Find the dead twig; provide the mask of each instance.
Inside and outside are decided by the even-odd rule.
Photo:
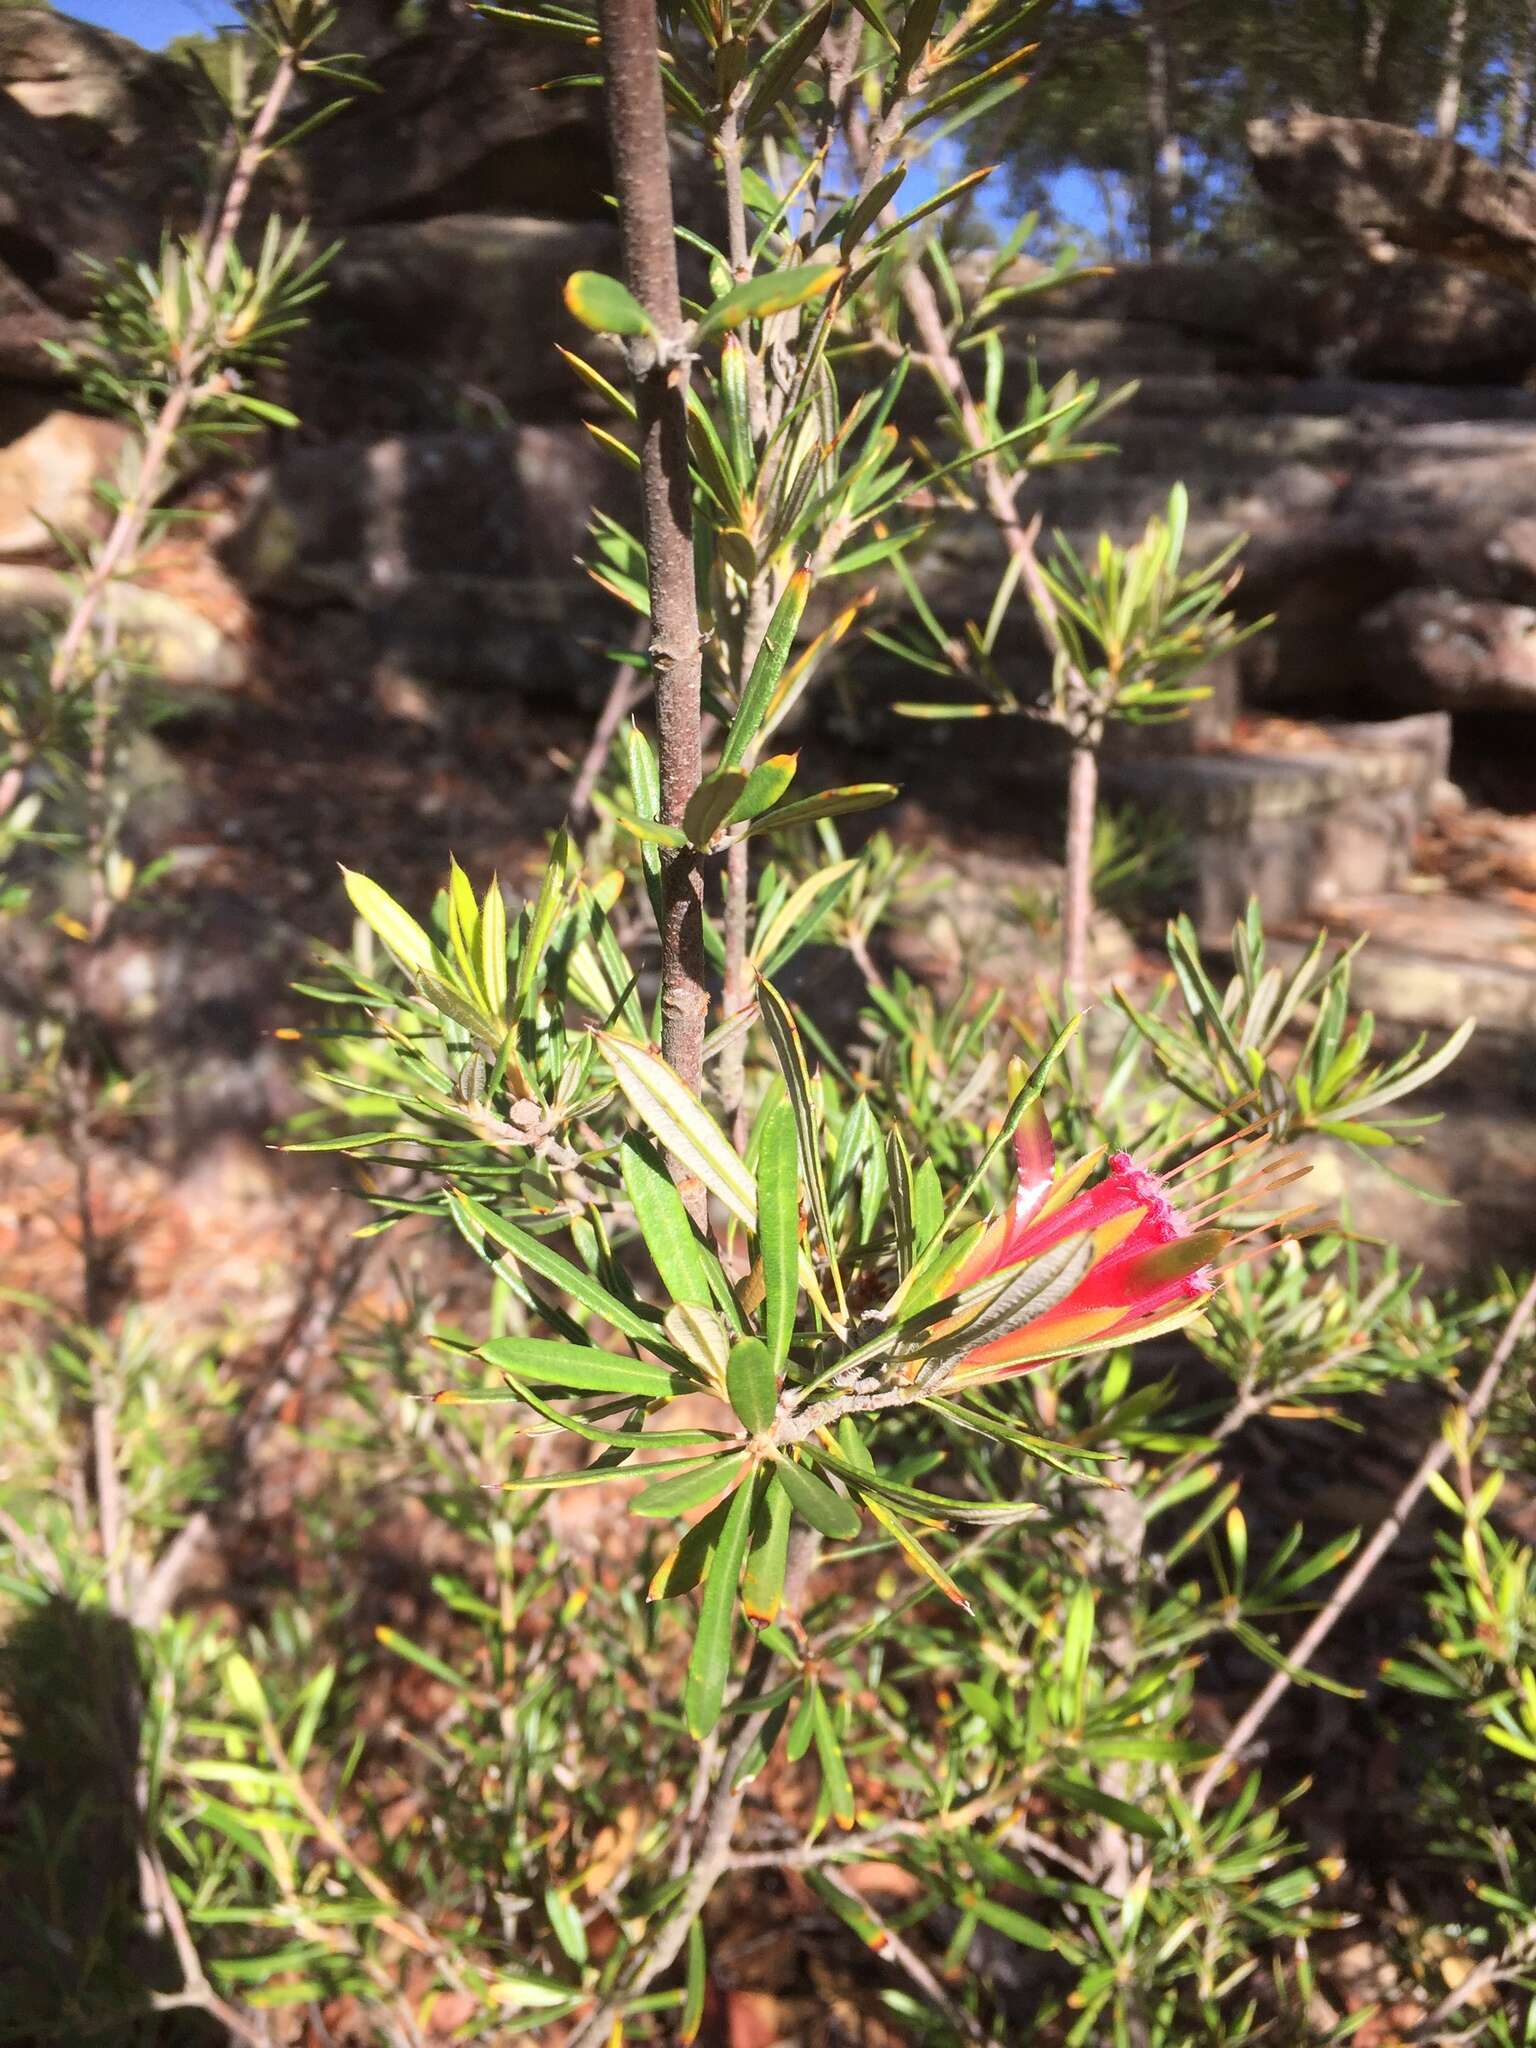
[[[1398,1538],[1428,1484],[1452,1458],[1452,1445],[1444,1435],[1435,1437],[1385,1517],[1291,1651],[1284,1668],[1276,1670],[1237,1722],[1195,1786],[1190,1801],[1197,1815],[1202,1812],[1216,1786],[1247,1749],[1271,1712],[1308,1664]],[[1503,1371],[1536,1312],[1536,1283],[1534,1279],[1516,1304],[1499,1342],[1464,1406],[1469,1425],[1481,1419],[1491,1403]]]

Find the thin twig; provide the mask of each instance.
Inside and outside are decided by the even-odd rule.
[[[55,1592],[62,1590],[63,1576],[56,1558],[39,1544],[4,1508],[0,1506],[0,1534],[36,1577]]]
[[[124,1613],[123,1556],[123,1525],[119,1474],[115,1406],[99,1361],[93,1358],[90,1369],[92,1470],[107,1602],[112,1614]]]
[[[1416,2043],[1427,2043],[1445,2038],[1444,2029],[1451,2016],[1487,1989],[1519,1973],[1536,1954],[1536,1920],[1523,1929],[1499,1952],[1484,1959],[1467,1974],[1414,2029],[1409,2038]],[[1474,2028],[1472,2038],[1480,2030]]]
[[[136,472],[55,649],[48,674],[51,687],[58,692],[73,683],[79,659],[111,583],[131,559],[142,538],[146,524],[163,491],[170,457],[197,392],[206,362],[206,347],[195,347],[180,354],[169,391],[140,452]],[[270,146],[271,135],[297,78],[294,56],[286,52],[279,60],[252,126],[237,152],[211,239],[206,243],[197,268],[197,287],[207,300],[215,296],[257,171]]]
[[[1228,1769],[1242,1756],[1272,1711],[1309,1662],[1400,1535],[1419,1498],[1452,1456],[1452,1445],[1442,1433],[1432,1441],[1389,1512],[1289,1654],[1284,1668],[1275,1671],[1234,1727],[1194,1788],[1190,1803],[1198,1816]],[[1464,1406],[1469,1425],[1474,1425],[1489,1408],[1504,1369],[1536,1311],[1536,1282],[1534,1278],[1514,1309],[1499,1342]]]
[[[1065,987],[1081,1000],[1087,987],[1089,931],[1092,913],[1092,861],[1098,778],[1097,748],[1085,742],[1075,742],[1070,757],[1062,903],[1062,974]]]
[[[602,709],[595,724],[572,789],[568,808],[571,825],[578,830],[585,826],[591,814],[593,792],[608,756],[613,740],[624,720],[643,700],[650,688],[649,678],[622,664],[617,666]]]
[[[971,472],[980,482],[984,505],[1011,559],[1016,562],[1035,609],[1045,625],[1053,606],[1035,555],[1039,518],[1023,523],[1016,503],[1025,472],[1010,469],[991,443],[993,439],[973,395],[964,368],[952,344],[937,297],[918,256],[905,263],[898,287],[920,342],[926,366],[954,405],[964,442],[975,454]],[[1098,781],[1097,734],[1076,735],[1070,768],[1063,890],[1063,982],[1080,994],[1085,985],[1087,937],[1092,908],[1092,845]],[[857,119],[846,124],[850,151],[863,170],[865,188],[877,159],[873,145],[863,140]]]
[[[183,1978],[183,1990],[177,1994],[169,1994],[156,2001],[157,2010],[169,2010],[174,2005],[203,2010],[250,2048],[271,2048],[271,2036],[237,2012],[210,1986],[180,1903],[159,1853],[150,1847],[144,1852],[161,1919],[172,1943]]]
[[[769,1716],[766,1710],[745,1715],[718,1766],[710,1771],[711,1792],[706,1805],[707,1816],[685,1889],[646,1951],[615,1990],[573,2033],[566,2048],[593,2048],[607,2040],[614,2023],[628,2002],[641,1994],[678,1958],[692,1926],[721,1878],[730,1868],[731,1846],[748,1785],[743,1771]],[[819,1537],[802,1524],[793,1529],[780,1611],[791,1617],[799,1611],[806,1585],[819,1556]],[[762,1684],[773,1654],[760,1642],[741,1685],[741,1698],[751,1698]]]
[[[929,1966],[886,1921],[882,1919],[879,1954],[909,1978],[947,2020],[979,2048],[999,2048],[999,2044],[980,2022],[950,1994]]]

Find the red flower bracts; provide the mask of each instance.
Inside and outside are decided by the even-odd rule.
[[[1010,1211],[995,1219],[945,1278],[941,1293],[962,1294],[992,1280],[1002,1283],[970,1315],[963,1312],[939,1330],[958,1334],[973,1322],[981,1339],[945,1376],[946,1385],[974,1384],[1028,1370],[1054,1357],[1171,1331],[1195,1316],[1217,1282],[1212,1263],[1230,1240],[1226,1231],[1193,1226],[1168,1197],[1166,1180],[1122,1153],[1112,1155],[1106,1176],[1084,1187],[1102,1154],[1094,1154],[1063,1174],[1058,1172],[1048,1122],[1036,1105],[1017,1132],[1018,1191]]]

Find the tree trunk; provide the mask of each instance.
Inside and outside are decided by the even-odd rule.
[[[1533,123],[1536,118],[1536,0],[1525,0],[1511,27],[1506,57],[1506,86],[1501,108],[1499,161],[1502,168],[1522,168],[1528,165],[1531,151]]]
[[[1089,970],[1089,936],[1093,905],[1092,876],[1098,777],[1096,746],[1080,740],[1074,743],[1070,759],[1062,909],[1062,968],[1064,985],[1075,1001],[1084,1002]]]
[[[1173,47],[1168,25],[1165,0],[1146,0],[1143,17],[1143,36],[1146,64],[1144,98],[1147,163],[1146,223],[1148,257],[1155,262],[1165,260],[1172,251],[1176,213],[1182,178],[1182,152],[1174,115],[1176,84]]]
[[[1378,116],[1380,111],[1380,82],[1381,62],[1385,35],[1388,0],[1364,0],[1359,49],[1359,112],[1368,117]]]
[[[1454,139],[1460,122],[1463,71],[1468,20],[1468,0],[1452,0],[1443,55],[1441,83],[1435,110],[1435,134],[1442,139]]]
[[[599,0],[606,96],[627,281],[654,324],[655,335],[635,344],[632,352],[651,614],[651,657],[655,680],[663,821],[677,826],[702,774],[701,640],[695,592],[686,408],[688,369],[680,347],[684,337],[655,0]],[[708,1004],[703,941],[702,877],[697,855],[681,848],[663,855],[662,976],[663,1053],[688,1087],[699,1092]],[[681,1190],[697,1216],[703,1214],[703,1190],[695,1185]]]

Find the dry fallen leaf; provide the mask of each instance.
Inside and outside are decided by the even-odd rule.
[[[632,1855],[642,1824],[640,1808],[627,1804],[618,1812],[613,1823],[602,1828],[594,1841],[592,1857],[579,1879],[580,1886],[591,1896],[596,1896],[617,1877]]]

